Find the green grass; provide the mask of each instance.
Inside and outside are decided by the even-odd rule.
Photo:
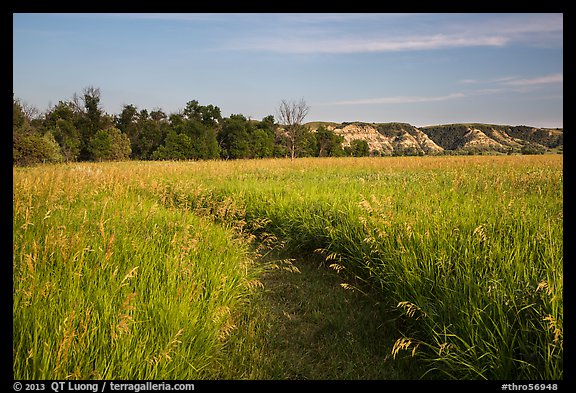
[[[229,344],[225,349],[228,361],[222,366],[223,379],[254,379],[357,380],[362,379],[383,380],[416,379],[424,370],[418,368],[411,359],[393,360],[391,353],[394,343],[395,325],[385,304],[360,292],[342,289],[343,279],[334,271],[324,267],[320,258],[314,257],[301,260],[275,261],[262,277],[263,289],[253,300],[254,307],[247,308],[240,318],[238,329],[233,332]]]
[[[256,282],[246,242],[227,230],[188,212],[167,208],[134,192],[122,179],[128,175],[111,167],[89,165],[70,167],[46,167],[14,170],[14,249],[13,328],[14,374],[16,379],[188,379],[212,377],[212,369],[220,360],[220,350],[236,323],[233,312],[245,301]]]
[[[563,378],[563,277],[562,156],[417,157],[274,160],[245,160],[225,162],[133,162],[14,169],[14,283],[14,372],[23,377],[73,376],[169,378],[354,378],[559,379]],[[322,257],[324,271],[301,267],[302,274],[277,275],[258,255],[272,248],[300,261]],[[198,292],[181,283],[203,283],[206,299],[190,303],[165,300]],[[94,327],[82,324],[78,315],[89,315]],[[358,328],[343,316],[354,310]],[[167,352],[163,362],[150,361]],[[297,324],[283,313],[298,316]],[[137,277],[127,277],[137,265]],[[342,285],[332,285],[336,273]],[[86,337],[98,345],[85,346]],[[155,237],[146,235],[158,227]],[[259,250],[250,253],[248,244]]]

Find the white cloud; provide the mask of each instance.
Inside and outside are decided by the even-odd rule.
[[[448,95],[438,96],[393,96],[374,98],[368,99],[352,100],[338,101],[330,103],[325,103],[322,105],[354,105],[377,104],[399,104],[414,103],[433,102],[442,101],[464,97],[466,95],[462,93],[453,93]]]
[[[335,38],[325,39],[281,37],[257,39],[235,45],[236,49],[267,51],[281,53],[310,54],[341,54],[383,52],[393,52],[419,50],[430,50],[460,47],[487,46],[501,47],[507,43],[507,38],[495,35],[477,36],[464,36],[437,34],[436,35],[410,36],[392,39],[388,38]]]
[[[463,84],[489,84],[499,86],[499,89],[483,89],[478,91],[501,91],[505,89],[509,86],[521,87],[542,85],[551,84],[563,83],[563,72],[529,78],[524,78],[517,76],[507,76],[485,80],[471,79],[465,79],[457,81]]]
[[[258,34],[241,35],[227,45],[227,49],[263,51],[278,53],[309,54],[340,54],[426,50],[468,47],[502,47],[515,43],[562,46],[563,33],[563,14],[510,14],[478,15],[474,14],[462,15],[396,15],[392,18],[385,14],[377,14],[369,19],[363,14],[365,29],[351,28],[351,20],[359,21],[360,17],[356,16],[325,14],[315,15],[296,15],[291,18],[275,19],[278,23],[268,25],[269,29]]]
[[[554,74],[548,75],[532,78],[520,78],[522,79],[511,78],[501,83],[505,85],[516,86],[527,86],[547,84],[563,83],[563,73],[558,73]]]
[[[523,93],[531,91],[539,86],[550,84],[563,83],[563,73],[552,74],[530,78],[523,78],[511,76],[493,79],[484,82],[474,79],[459,80],[460,83],[473,84],[490,83],[497,86],[490,88],[481,88],[464,92],[452,93],[444,95],[434,96],[392,96],[352,100],[345,100],[319,104],[320,105],[359,105],[382,104],[408,104],[417,103],[436,102],[456,99],[475,96],[499,94],[508,92]]]

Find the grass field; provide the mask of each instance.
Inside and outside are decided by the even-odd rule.
[[[200,378],[356,378],[561,379],[563,375],[563,239],[562,156],[533,156],[420,157],[160,162],[89,163],[14,169],[13,370],[16,379],[95,378],[195,379]],[[293,321],[274,309],[295,299],[271,300],[295,291],[307,287],[306,295],[297,299],[310,324],[326,327],[321,331],[301,328],[283,333]],[[311,331],[317,337],[333,337],[311,353],[287,357],[305,365],[289,365],[277,353],[305,347]],[[324,273],[315,280],[294,281],[320,262],[323,271],[340,281],[322,290]],[[355,319],[367,328],[355,331],[343,316],[351,302],[371,317]],[[301,272],[269,279],[277,267]],[[331,353],[340,354],[339,373],[330,370]],[[369,370],[371,355],[384,371]],[[283,257],[304,261],[299,269]],[[295,314],[294,304],[285,306],[288,316]],[[303,337],[289,337],[295,331]]]

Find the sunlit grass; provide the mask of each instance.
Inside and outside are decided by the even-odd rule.
[[[232,233],[186,211],[170,209],[135,193],[125,181],[129,174],[110,166],[87,165],[66,167],[45,167],[14,170],[14,251],[13,326],[14,376],[18,379],[193,379],[211,376],[213,365],[219,361],[219,350],[235,326],[234,314],[247,297],[256,282],[246,242]]]
[[[425,378],[520,379],[557,379],[563,377],[563,277],[562,156],[413,157],[183,162],[138,162],[66,165],[14,170],[14,371],[23,378],[86,377],[169,378],[214,377],[220,345],[234,333],[235,311],[256,287],[256,269],[246,254],[249,240],[280,248],[294,256],[322,255],[327,268],[338,271],[346,283],[341,288],[370,293],[385,305],[386,318],[395,318],[395,345],[389,348],[391,360],[412,359],[425,366]],[[263,377],[265,373],[252,369],[247,375],[237,370],[231,374]]]
[[[430,157],[383,159],[314,159],[289,162],[280,160],[231,162],[215,165],[206,171],[202,170],[187,184],[167,177],[164,197],[170,193],[173,203],[182,203],[210,214],[227,198],[242,206],[242,220],[260,222],[256,230],[274,234],[296,253],[322,252],[330,264],[358,284],[379,288],[382,297],[396,307],[403,320],[398,340],[413,343],[405,352],[430,364],[428,377],[478,378],[562,378],[562,274],[563,270],[562,189],[562,158],[554,156],[516,157]],[[419,312],[408,313],[402,305],[410,304]],[[204,192],[187,192],[191,184]],[[235,218],[222,216],[221,221]],[[217,165],[218,173],[211,172]]]

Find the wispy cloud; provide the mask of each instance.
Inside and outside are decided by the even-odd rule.
[[[517,76],[507,76],[485,80],[471,79],[464,79],[459,81],[459,83],[466,84],[487,84],[505,86],[525,86],[542,85],[563,83],[563,72],[529,78],[524,78]]]
[[[53,15],[75,18],[96,19],[138,20],[165,21],[179,22],[214,21],[229,19],[230,14],[209,13],[62,13],[64,14],[56,13],[52,14]]]
[[[435,34],[436,35],[408,36],[397,38],[349,38],[345,37],[335,38],[321,38],[275,37],[261,38],[235,44],[234,49],[241,50],[266,51],[280,53],[305,54],[341,54],[408,51],[421,50],[431,50],[460,47],[490,46],[495,47],[504,46],[508,41],[506,37],[496,35],[474,36]]]
[[[221,42],[220,49],[254,51],[293,54],[341,54],[430,50],[467,47],[501,47],[516,43],[539,45],[562,45],[563,27],[563,17],[562,13],[552,14],[430,14],[409,13],[405,14],[325,13],[126,13],[87,14],[69,14],[73,17],[126,19],[131,20],[154,20],[178,23],[211,23],[234,28],[234,34]],[[364,28],[358,30],[359,21]]]
[[[348,100],[325,103],[322,105],[354,105],[377,104],[399,104],[416,103],[433,102],[442,101],[464,97],[465,93],[453,93],[448,95],[436,96],[393,96],[355,100]]]
[[[528,86],[537,85],[550,84],[563,83],[563,73],[557,73],[555,74],[547,75],[538,77],[530,78],[519,78],[517,79],[513,78],[502,82],[502,84],[512,86]]]
[[[266,23],[266,31],[249,29],[227,44],[226,49],[246,50],[293,54],[341,54],[383,52],[392,52],[470,47],[503,47],[514,43],[561,46],[563,33],[563,14],[508,14],[482,15],[465,18],[461,15],[435,15],[431,17],[425,14],[412,15],[408,14],[391,16],[384,14],[351,16],[343,15],[321,14],[285,17],[274,16],[274,23]],[[364,18],[365,29],[349,28],[346,17],[353,19]]]
[[[344,100],[317,104],[320,105],[360,105],[383,104],[411,104],[418,103],[437,102],[464,98],[476,96],[480,96],[498,94],[509,92],[516,93],[524,93],[529,92],[540,86],[551,84],[563,83],[563,73],[552,74],[530,78],[510,77],[503,77],[490,80],[493,87],[481,88],[466,91],[434,96],[390,96],[352,100]],[[460,80],[461,83],[474,84],[482,83],[483,82],[473,79]]]
[[[464,79],[459,81],[460,83],[469,84],[473,84],[478,83],[478,80],[474,79]]]
[[[408,51],[421,50],[431,50],[461,47],[490,46],[497,47],[504,46],[507,42],[506,37],[494,35],[478,36],[464,36],[440,34],[435,35],[411,36],[396,38],[334,38],[306,39],[273,37],[257,39],[237,44],[233,48],[240,50],[266,51],[280,53],[307,54],[341,54]]]

